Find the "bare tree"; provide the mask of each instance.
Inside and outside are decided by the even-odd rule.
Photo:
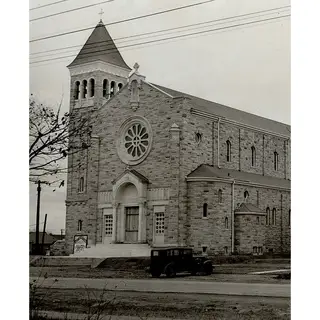
[[[56,111],[50,107],[37,102],[32,96],[29,100],[29,180],[35,182],[40,180],[44,183],[50,184],[59,182],[59,186],[64,186],[64,181],[60,174],[68,172],[66,157],[90,147],[90,141],[92,126],[90,123],[90,117],[88,113],[77,111],[61,114],[61,102]]]

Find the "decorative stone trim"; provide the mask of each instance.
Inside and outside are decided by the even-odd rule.
[[[130,71],[131,70],[122,67],[111,64],[101,61],[97,61],[92,63],[92,62],[79,65],[75,66],[69,67],[70,72],[70,76],[73,76],[87,73],[91,72],[100,71],[124,78],[127,78]]]
[[[143,117],[139,116],[135,116],[128,119],[122,124],[118,132],[117,149],[119,157],[121,161],[129,165],[135,165],[140,163],[145,160],[151,150],[152,142],[153,140],[151,127],[148,121]]]
[[[217,115],[209,113],[193,108],[190,109],[191,114],[197,115],[203,117],[217,121],[221,118],[221,122],[223,122],[238,126],[239,127],[262,133],[281,138],[288,140],[290,140],[290,136],[289,135],[285,135],[271,131],[263,129],[249,125],[233,120],[228,119],[224,117],[221,117]]]
[[[249,181],[244,181],[229,179],[220,178],[212,177],[186,177],[187,182],[223,182],[232,184],[234,181],[235,185],[238,185],[251,186],[264,188],[268,188],[278,190],[291,191],[291,189],[290,188],[274,186],[265,184],[254,183]]]
[[[167,200],[171,199],[170,198],[170,188],[155,188],[153,189],[149,189],[147,192],[147,197],[149,201]]]

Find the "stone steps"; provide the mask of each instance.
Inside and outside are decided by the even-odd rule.
[[[150,257],[151,247],[146,244],[98,244],[96,245],[92,245],[89,247],[84,249],[83,251],[72,254],[71,256],[76,257],[93,257],[97,258],[120,257]]]

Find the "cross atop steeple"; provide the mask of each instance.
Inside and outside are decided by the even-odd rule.
[[[102,16],[104,13],[102,9],[102,7],[99,13],[100,17],[100,22],[102,22]]]

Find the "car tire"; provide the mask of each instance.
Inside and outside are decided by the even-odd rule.
[[[211,275],[213,271],[212,265],[210,264],[205,264],[203,268],[204,269],[204,273],[207,275]]]
[[[168,266],[166,269],[166,275],[168,278],[172,278],[176,276],[176,272],[174,266]]]
[[[151,274],[153,278],[159,278],[161,274],[161,272],[154,272]]]

